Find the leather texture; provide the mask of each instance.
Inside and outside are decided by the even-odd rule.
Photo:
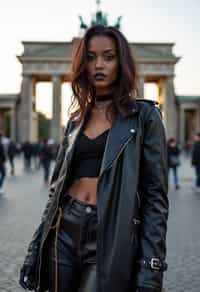
[[[69,200],[64,199],[64,203],[62,209],[62,217],[57,241],[56,238],[56,233],[54,230],[50,237],[49,241],[48,264],[47,262],[48,270],[48,280],[49,292],[64,292],[68,291],[75,292],[96,292],[96,253],[97,231],[97,210],[96,206],[93,206],[86,203],[83,203],[71,197]],[[55,244],[57,252],[55,254]]]
[[[136,287],[140,287],[156,289],[162,288],[163,271],[146,269],[135,263],[150,258],[157,258],[161,261],[165,261],[166,251],[166,236],[168,212],[168,202],[167,157],[165,133],[160,113],[153,102],[138,100],[134,102],[130,102],[129,113],[124,117],[118,114],[108,135],[100,172],[97,191],[98,221],[97,258],[96,283],[98,292],[113,292],[136,291]],[[45,291],[48,287],[46,279],[46,257],[45,252],[48,245],[50,230],[56,219],[60,202],[69,184],[70,168],[76,142],[88,118],[88,113],[79,126],[75,128],[75,121],[69,121],[62,144],[60,148],[51,183],[50,196],[40,224],[33,237],[28,249],[25,264],[36,265],[35,283],[36,291]]]

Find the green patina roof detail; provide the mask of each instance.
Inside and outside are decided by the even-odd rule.
[[[200,96],[192,95],[188,96],[190,95],[176,95],[176,99],[180,101],[195,101],[200,100]]]
[[[20,96],[17,94],[0,94],[0,99],[8,99],[15,100]]]

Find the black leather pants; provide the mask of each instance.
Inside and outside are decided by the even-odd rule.
[[[97,207],[78,200],[68,195],[64,198],[64,202],[60,210],[61,220],[59,226],[52,233],[50,237],[48,264],[49,274],[49,292],[96,292],[96,250],[97,228]]]

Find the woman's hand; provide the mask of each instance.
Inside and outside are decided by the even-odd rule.
[[[35,287],[34,283],[34,279],[33,274],[34,276],[34,270],[32,266],[28,265],[23,265],[23,266],[20,272],[20,276],[19,283],[24,289],[33,290]]]

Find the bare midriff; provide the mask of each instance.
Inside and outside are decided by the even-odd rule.
[[[78,199],[78,200],[86,202],[90,204],[96,205],[97,203],[97,189],[98,177],[83,177],[74,180],[67,193],[71,196]]]
[[[98,177],[82,177],[74,180],[69,188],[67,192],[70,196],[74,197],[81,201],[87,202],[87,203],[96,205],[97,203],[97,191]],[[112,126],[110,120],[109,122],[105,114],[105,113],[98,112],[96,113],[91,113],[91,115],[86,128],[85,127],[84,134],[87,136],[91,139],[93,139],[104,132],[106,130]],[[111,101],[107,101],[103,103],[108,105]],[[95,128],[95,133],[94,131]]]

